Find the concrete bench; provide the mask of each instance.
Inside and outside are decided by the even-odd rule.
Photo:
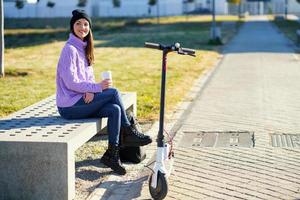
[[[107,118],[100,119],[66,120],[60,117],[57,111],[55,100],[55,96],[50,97],[0,120],[0,199],[19,199],[42,200],[46,199],[57,200],[70,200],[75,198],[75,160],[74,151],[99,132],[102,128],[106,126]],[[122,93],[122,98],[125,108],[136,114],[136,93],[132,92],[128,93]]]
[[[297,38],[297,44],[300,45],[300,30],[299,28],[296,32]]]

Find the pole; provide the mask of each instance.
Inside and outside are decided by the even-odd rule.
[[[157,24],[161,23],[160,22],[160,15],[159,11],[160,13],[159,6],[159,0],[157,0],[156,5],[157,3]]]
[[[215,12],[215,0],[213,0],[212,3],[212,40],[216,40],[216,27]]]
[[[288,11],[288,0],[285,0],[285,19],[287,19]]]
[[[3,4],[3,0],[0,0],[0,38],[1,36],[0,40],[0,44],[1,42],[0,47],[0,78],[5,76],[4,67],[4,21]]]
[[[239,2],[238,7],[238,13],[239,11],[238,16],[239,14],[239,19],[241,19],[242,15],[242,2]]]

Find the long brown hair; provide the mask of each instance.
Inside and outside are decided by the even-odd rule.
[[[87,44],[87,45],[85,49],[85,54],[88,61],[89,66],[90,65],[94,64],[94,43],[93,36],[91,28],[90,29],[88,34],[84,39],[85,42],[86,40]],[[77,37],[74,31],[74,28],[72,27],[71,31],[74,35],[75,36]]]
[[[94,58],[94,43],[92,31],[90,28],[89,33],[85,38],[84,40],[87,41],[87,45],[85,51],[87,60],[88,60],[89,65],[92,65],[93,64],[95,59]]]

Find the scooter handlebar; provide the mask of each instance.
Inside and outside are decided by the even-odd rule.
[[[181,48],[182,51],[190,55],[194,55],[195,54],[195,50],[193,49],[185,48]]]
[[[181,48],[179,43],[175,43],[174,45],[169,46],[165,46],[160,44],[148,42],[145,42],[145,47],[154,49],[161,50],[168,49],[170,51],[175,51],[179,53],[180,54],[184,55],[188,55],[195,56],[196,51],[193,49],[185,48]]]
[[[156,49],[160,50],[161,49],[161,45],[156,43],[145,42],[145,47],[150,48]]]

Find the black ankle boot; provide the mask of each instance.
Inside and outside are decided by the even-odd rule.
[[[124,146],[143,146],[148,144],[152,142],[152,140],[149,135],[145,135],[137,130],[136,128],[131,125],[127,127],[121,127],[121,133],[120,131],[121,139],[121,145]]]
[[[134,116],[132,115],[134,114],[131,114],[127,116],[127,117],[129,121],[131,126],[139,132],[141,133],[142,131],[138,122]]]
[[[120,175],[124,175],[126,174],[126,170],[124,166],[122,164],[120,160],[119,153],[119,147],[114,145],[109,144],[108,148],[104,154],[101,159],[101,162],[112,169],[115,172]]]

